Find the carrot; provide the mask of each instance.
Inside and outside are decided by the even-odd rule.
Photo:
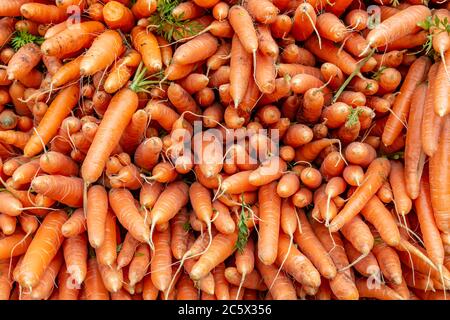
[[[379,264],[381,270],[383,274],[389,281],[393,281],[396,284],[400,284],[402,280],[402,272],[400,266],[400,261],[398,256],[395,250],[385,244],[382,243],[374,245],[373,252]]]
[[[21,47],[14,55],[8,63],[7,72],[8,79],[12,80],[15,79],[20,79],[31,72],[32,69],[40,62],[42,55],[40,49],[37,45],[33,43],[29,43]]]
[[[270,28],[272,33],[275,38],[283,38],[287,35],[288,35],[290,31],[292,28],[292,21],[290,17],[285,14],[281,14],[276,17],[275,22],[271,24]]]
[[[107,26],[111,29],[119,29],[125,32],[129,32],[134,25],[134,19],[132,11],[119,2],[115,1],[108,1],[104,6],[102,11],[103,19]]]
[[[448,212],[448,207],[446,204],[449,199],[449,189],[450,185],[448,181],[450,171],[446,164],[449,160],[450,134],[449,135],[450,122],[450,118],[446,117],[441,133],[438,149],[430,160],[429,169],[431,201],[437,226],[443,233],[450,233],[450,224]]]
[[[154,255],[151,262],[151,277],[155,287],[164,292],[169,286],[171,281],[172,275],[172,267],[171,269],[172,258],[170,246],[170,232],[171,231],[167,230],[163,232],[157,232],[152,236],[154,237],[153,241],[155,248]]]
[[[77,86],[73,85],[62,90],[50,104],[49,108],[40,122],[38,127],[34,130],[33,134],[25,146],[24,151],[25,156],[31,157],[39,153],[44,147],[55,135],[64,118],[68,115],[77,102],[79,95],[79,90]]]
[[[100,270],[100,275],[102,279],[106,289],[107,290],[112,293],[116,293],[122,288],[123,278],[123,274],[122,270],[118,269],[117,269],[115,265],[109,266],[99,263],[98,266],[99,272]]]
[[[55,200],[73,207],[78,207],[82,206],[83,200],[83,184],[81,178],[72,177],[68,177],[57,175],[49,175],[45,176],[40,176],[33,179],[32,183],[32,187],[34,191]]]
[[[364,175],[363,169],[359,166],[355,165],[349,165],[348,167],[347,165],[343,171],[343,177],[347,184],[351,185],[352,186],[358,186],[362,183]]]
[[[167,92],[169,100],[174,106],[176,110],[180,113],[188,113],[184,117],[191,122],[196,118],[194,114],[201,114],[201,110],[195,101],[189,93],[178,84],[172,82],[169,87]]]
[[[353,217],[359,213],[359,212],[369,200],[378,190],[385,179],[387,179],[390,169],[390,162],[386,159],[376,158],[369,166],[364,177],[364,181],[350,198],[344,207],[335,218],[331,222],[330,229],[333,233],[338,230]]]
[[[11,194],[8,192],[0,192],[0,203],[1,201],[2,205],[0,208],[0,213],[6,214],[12,216],[17,216],[21,214],[22,210],[22,203]]]
[[[303,41],[307,39],[314,31],[317,19],[317,16],[312,5],[307,2],[300,4],[296,9],[294,14],[293,23],[291,31],[292,34],[297,41]]]
[[[430,260],[440,269],[444,262],[444,248],[435,219],[431,201],[429,180],[428,175],[428,171],[425,171],[420,181],[418,197],[414,200],[414,205],[421,229],[425,247]]]
[[[132,29],[131,35],[133,46],[137,51],[141,54],[144,65],[149,73],[158,72],[162,67],[162,62],[161,51],[158,44],[156,37],[152,33],[147,31],[145,28],[137,26]]]
[[[214,211],[216,216],[217,215],[213,220],[213,222],[218,231],[225,234],[229,234],[234,232],[236,227],[234,222],[230,214],[230,212],[227,206],[223,205],[220,201],[214,201],[212,205],[213,205],[213,213]]]
[[[27,237],[27,235],[19,231],[11,235],[5,237],[0,240],[0,260],[7,259],[17,256],[20,256],[26,252],[32,240],[31,237]]]
[[[178,47],[173,56],[173,63],[182,65],[195,63],[206,59],[213,55],[217,51],[218,47],[218,42],[216,38],[208,33],[200,35]]]
[[[228,16],[229,22],[239,38],[240,42],[244,48],[247,53],[255,55],[258,48],[258,40],[255,28],[254,28],[252,20],[248,11],[243,7],[238,5],[234,5],[234,6],[230,8]]]
[[[204,253],[200,257],[200,258],[193,267],[191,271],[190,276],[193,280],[198,280],[202,278],[208,274],[212,269],[222,262],[231,255],[235,248],[235,244],[238,236],[237,232],[233,232],[235,233],[224,235],[226,234],[218,234],[213,238],[211,243]]]
[[[324,247],[314,233],[310,225],[306,216],[302,210],[297,210],[300,223],[294,234],[295,241],[299,246],[301,252],[305,254],[307,258],[311,261],[323,277],[330,279],[335,277],[336,273],[336,268],[333,263],[331,259],[327,254]]]
[[[117,258],[117,268],[122,268],[128,266],[132,260],[136,249],[140,242],[133,238],[133,237],[128,231],[123,242],[119,245],[120,247]]]
[[[134,15],[137,19],[149,17],[152,13],[156,11],[157,3],[157,1],[151,0],[138,0],[132,5],[131,9]]]
[[[269,26],[262,24],[261,24],[257,26],[258,40],[258,49],[265,55],[273,58],[274,59],[278,58],[279,54],[279,48],[272,36]]]
[[[404,215],[410,212],[412,206],[412,202],[408,195],[406,191],[404,169],[402,163],[395,161],[391,161],[391,169],[389,178],[393,193],[395,206],[398,213]]]
[[[8,236],[13,234],[15,232],[16,228],[16,218],[12,216],[1,213],[0,214],[0,228],[4,235]]]
[[[2,11],[1,17],[2,15],[3,17],[0,21],[1,30],[0,37],[0,47],[3,48],[3,46],[9,42],[12,35],[14,31],[15,20],[11,17],[6,17],[6,12],[4,11],[9,9],[4,7],[0,10]],[[19,10],[20,7],[19,7],[14,10]],[[17,3],[19,6],[21,5]],[[26,0],[21,0],[24,1]],[[3,62],[6,63],[8,62]]]
[[[354,248],[358,250],[361,254],[366,255],[371,251],[374,244],[374,239],[367,224],[358,216],[355,216],[351,221],[344,225],[344,226],[341,230],[342,235],[351,243]]]
[[[376,195],[367,202],[361,211],[362,214],[365,218],[368,221],[375,227],[380,234],[381,238],[390,246],[397,246],[400,242],[400,234],[395,222],[390,213]]]
[[[151,276],[150,275],[146,275],[144,278],[143,283],[143,290],[142,294],[143,300],[156,300],[157,296],[159,292],[158,290],[153,284],[151,280]]]
[[[149,248],[147,244],[141,244],[137,246],[137,247],[133,257],[129,265],[128,274],[129,284],[132,288],[139,282],[143,279],[147,271],[147,269],[150,264],[150,253]]]
[[[344,19],[346,25],[354,30],[359,31],[366,29],[369,19],[369,14],[365,10],[359,9],[353,9],[347,13]]]
[[[64,30],[47,39],[42,43],[41,48],[42,52],[46,55],[61,57],[74,53],[83,48],[87,48],[97,35],[105,29],[102,23],[95,21],[88,21],[69,26]]]
[[[419,30],[417,23],[426,19],[431,13],[427,7],[422,5],[418,5],[414,6],[411,6],[395,14],[391,17],[383,21],[368,33],[366,38],[371,47],[379,47],[390,43],[402,37],[415,32]]]
[[[257,21],[264,24],[269,24],[274,22],[276,17],[280,10],[270,1],[265,0],[259,3],[257,0],[247,0],[244,5],[247,10],[252,17]]]
[[[248,79],[250,79],[252,62],[250,54],[245,50],[245,48],[237,36],[234,36],[232,42],[231,52],[230,71],[230,93],[233,99],[235,107],[239,106],[243,99],[248,85]]]
[[[225,267],[224,263],[221,263],[215,267],[212,272],[213,272],[215,288],[214,289],[215,294],[218,300],[229,300],[230,298],[229,287],[228,281],[226,280],[224,272],[225,272]]]
[[[308,143],[301,146],[296,151],[295,161],[303,161],[310,162],[316,159],[322,150],[329,146],[338,141],[337,139],[333,139],[323,138],[318,140],[312,141]]]
[[[318,32],[320,36],[326,39],[330,40],[334,42],[341,42],[344,38],[347,31],[345,26],[335,15],[331,13],[326,12],[321,14],[317,17],[316,25]]]
[[[190,279],[188,275],[184,274],[182,275],[181,275],[180,279],[177,283],[176,290],[176,300],[198,300],[198,294],[196,289],[195,289],[193,281]]]
[[[47,173],[53,175],[76,176],[78,175],[78,165],[70,158],[59,152],[49,151],[51,152],[41,155],[39,163],[42,170]]]
[[[113,63],[123,51],[122,39],[119,33],[113,30],[107,30],[98,36],[94,41],[91,46],[81,60],[80,65],[80,74],[87,76],[95,74],[95,73],[104,69]]]
[[[384,284],[378,283],[371,286],[370,287],[366,279],[357,279],[356,284],[360,297],[367,298],[374,298],[380,300],[405,300],[402,296]]]
[[[86,220],[89,242],[93,248],[97,248],[103,243],[105,230],[105,222],[108,206],[108,201],[107,194],[104,188],[100,185],[96,185],[91,187],[88,191],[87,196],[87,203]]]
[[[100,176],[103,170],[109,155],[119,142],[121,136],[137,107],[138,101],[136,93],[129,89],[122,89],[112,99],[94,138],[81,168],[81,174],[86,184],[90,184],[96,181]],[[116,131],[118,134],[111,138],[110,132]]]
[[[244,275],[240,274],[235,267],[229,267],[225,269],[225,278],[231,285],[236,286],[241,286],[242,288],[263,291],[267,290],[267,286],[266,286],[257,270],[253,270],[247,274],[244,279]],[[238,295],[232,295],[232,292],[230,292],[230,298],[235,300]]]
[[[143,242],[149,242],[150,232],[148,226],[145,222],[143,217],[139,214],[138,210],[135,205],[133,195],[126,189],[111,189],[109,193],[109,201],[112,209],[116,215],[119,221],[124,228],[128,230],[133,237],[137,240]]]
[[[186,211],[182,209],[171,221],[171,250],[173,255],[175,259],[180,260],[187,251],[187,245],[188,245],[186,236],[188,232],[187,232],[185,227],[188,222],[188,217]]]
[[[78,300],[79,292],[80,287],[75,284],[73,279],[71,275],[67,272],[67,268],[64,264],[60,269],[58,276],[58,299],[61,300]]]
[[[289,248],[290,244],[289,238],[285,235],[281,233],[280,238],[278,245],[278,251],[277,264],[281,265],[286,271],[293,276],[295,280],[304,285],[314,287],[318,287],[320,284],[320,275],[316,268],[313,265],[297,248],[293,247]]]
[[[67,14],[65,9],[57,7],[57,6],[38,3],[24,3],[20,8],[20,12],[24,17],[28,19],[36,22],[45,24],[52,23],[58,23],[63,21],[67,18]]]
[[[117,230],[116,221],[116,217],[112,215],[112,214],[109,210],[105,220],[105,237],[103,242],[96,250],[96,254],[99,265],[103,265],[107,266],[111,269],[117,258],[117,239],[116,234]]]
[[[66,265],[67,271],[75,282],[76,284],[81,285],[86,278],[87,270],[87,263],[86,265],[88,255],[86,234],[83,233],[76,236],[69,238],[64,241],[63,246],[64,260]]]
[[[422,144],[426,144],[421,141],[421,127],[424,111],[424,106],[426,98],[427,86],[422,83],[417,89],[412,98],[411,107],[408,122],[409,129],[406,136],[405,155],[405,175],[406,189],[411,199],[417,199],[419,192],[419,183],[422,172],[425,159],[425,155],[422,150]]]
[[[422,147],[426,155],[432,156],[437,149],[440,131],[443,122],[443,118],[439,117],[433,110],[434,102],[434,88],[436,85],[436,81],[435,81],[438,68],[439,68],[440,62],[439,62],[432,65],[428,73],[428,80],[429,78],[428,86],[426,94],[425,103],[423,109],[423,114],[428,116],[422,118],[421,129],[421,137],[422,141],[427,141],[427,143],[424,143]]]
[[[264,282],[269,289],[270,293],[275,300],[297,300],[296,292],[294,286],[289,278],[283,273],[278,273],[276,267],[271,264],[266,266],[261,260],[257,259],[256,264],[257,268],[260,273],[262,277]]]
[[[60,250],[48,266],[45,271],[37,286],[33,287],[33,288],[30,294],[31,299],[38,300],[47,300],[51,294],[54,288],[54,285],[56,278],[63,263],[63,258]]]
[[[88,261],[87,275],[86,276],[85,284],[86,300],[109,300],[109,293],[105,287],[100,273],[98,264],[96,258],[92,256]]]
[[[357,272],[366,277],[370,277],[379,276],[380,270],[378,263],[373,253],[371,251],[366,255],[361,255],[361,253],[353,247],[351,243],[347,241],[344,241],[344,245],[346,253],[351,263],[354,267]]]
[[[386,125],[383,132],[382,139],[383,143],[388,146],[391,145],[400,133],[403,125],[407,118],[409,113],[410,102],[413,94],[417,86],[424,78],[430,66],[430,60],[425,57],[420,57],[412,64],[400,89],[400,93],[396,98],[392,110],[393,113],[389,115]]]
[[[86,221],[83,210],[80,208],[75,210],[69,218],[63,225],[61,229],[63,235],[67,238],[74,237],[83,233],[86,231]]]
[[[58,250],[62,243],[63,237],[61,230],[61,226],[67,219],[67,215],[62,211],[54,211],[47,214],[31,243],[24,257],[20,268],[19,281],[22,286],[28,288],[36,286],[53,258],[57,253]]]
[[[345,51],[339,51],[339,48],[336,48],[331,41],[324,39],[322,40],[321,49],[319,45],[319,41],[314,37],[311,37],[306,40],[305,44],[305,48],[315,55],[319,58],[326,61],[334,64],[340,68],[342,72],[348,75],[352,74],[357,68],[357,63],[355,59]]]

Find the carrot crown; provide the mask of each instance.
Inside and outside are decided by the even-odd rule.
[[[11,44],[14,50],[16,51],[19,49],[23,46],[29,43],[34,43],[40,45],[44,42],[44,38],[40,36],[36,36],[31,34],[26,31],[17,31],[11,41]]]
[[[252,209],[244,202],[244,198],[242,195],[241,200],[242,200],[241,213],[240,213],[237,226],[238,226],[238,238],[235,244],[235,249],[237,249],[241,254],[244,249],[248,241],[249,234],[249,230],[247,226],[247,223],[248,217],[246,214],[245,209],[250,210]]]
[[[129,88],[133,91],[137,93],[142,92],[150,93],[149,89],[155,87],[164,83],[164,79],[162,79],[163,74],[162,71],[151,75],[147,77],[147,69],[144,67],[142,61],[138,67],[131,84],[130,84]]]
[[[150,24],[154,27],[157,34],[163,37],[168,41],[172,41],[174,37],[178,38],[186,36],[193,36],[202,30],[202,25],[198,22],[187,19],[183,19],[183,14],[177,15],[175,18],[172,14],[173,9],[181,3],[181,0],[158,0],[156,14],[151,15],[149,19]]]

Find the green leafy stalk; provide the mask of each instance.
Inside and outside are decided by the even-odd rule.
[[[242,194],[242,203],[241,210],[238,222],[238,238],[236,242],[235,247],[238,251],[238,252],[242,253],[248,241],[249,234],[249,230],[247,226],[247,222],[248,218],[246,214],[245,209],[248,209],[248,205],[245,204]]]
[[[358,108],[351,108],[350,114],[348,116],[345,125],[345,127],[349,128],[355,126],[359,121],[359,115],[360,115],[362,111],[361,109],[357,107]]]
[[[187,232],[188,232],[192,229],[191,225],[189,221],[186,221],[183,225],[183,230]]]
[[[116,246],[116,251],[118,254],[121,250],[123,246],[123,243],[119,244]]]
[[[141,62],[138,67],[136,71],[131,84],[130,89],[135,92],[143,92],[150,93],[149,89],[156,87],[165,82],[163,80],[163,71],[158,72],[147,77],[147,70],[144,66],[142,62]]]
[[[375,48],[370,51],[370,52],[367,56],[358,63],[357,67],[347,78],[335,94],[333,98],[333,103],[336,102],[339,97],[353,78],[357,75],[360,74],[360,70],[365,64],[372,56],[375,52]]]
[[[40,36],[36,36],[31,34],[26,31],[19,31],[15,32],[14,36],[11,41],[12,46],[15,51],[19,50],[21,47],[29,43],[36,43],[34,44],[40,45],[44,42],[44,38]]]
[[[179,38],[187,36],[193,36],[199,32],[203,29],[202,25],[194,21],[190,21],[189,19],[182,19],[182,16],[174,17],[172,14],[173,9],[181,3],[181,0],[158,0],[157,9],[156,13],[149,17],[149,21],[152,26],[155,30],[157,34],[164,37],[168,41],[172,41],[174,37]]]

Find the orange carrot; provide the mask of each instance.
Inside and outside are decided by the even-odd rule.
[[[47,111],[37,127],[34,131],[32,136],[24,148],[24,155],[30,157],[40,153],[44,147],[57,133],[58,129],[65,117],[67,117],[78,101],[79,93],[79,89],[77,85],[72,85],[62,90],[51,103]]]
[[[386,125],[383,132],[382,139],[383,143],[388,146],[392,144],[402,130],[403,125],[408,117],[410,104],[412,96],[417,86],[424,78],[430,66],[430,60],[426,57],[420,57],[412,64],[400,89],[400,93],[396,98],[392,110],[393,113],[389,115]]]
[[[83,233],[86,231],[86,221],[85,216],[83,210],[80,208],[75,210],[69,218],[63,225],[61,229],[63,235],[67,238],[74,237]]]
[[[99,127],[81,168],[81,174],[86,184],[90,184],[96,181],[101,175],[107,160],[111,152],[117,145],[123,132],[137,107],[138,101],[136,93],[129,89],[122,89],[112,99]],[[118,133],[113,138],[110,133],[114,132]]]
[[[233,232],[235,233],[224,235],[226,234],[217,234],[212,240],[210,245],[193,267],[190,274],[190,277],[195,280],[199,280],[205,276],[219,264],[231,255],[235,248],[235,244],[238,236],[237,232]]]
[[[124,228],[128,230],[135,239],[142,242],[148,242],[150,238],[150,232],[148,226],[145,222],[143,218],[136,207],[132,194],[126,189],[111,189],[109,193],[109,201],[112,209],[116,215],[119,221]]]
[[[81,207],[83,202],[83,183],[80,178],[72,177],[67,177],[59,175],[48,175],[44,176],[40,176],[33,179],[32,184],[33,189],[38,193],[46,196],[52,199],[73,207]]]
[[[88,47],[95,37],[105,29],[102,23],[95,21],[89,21],[76,24],[74,24],[68,27],[64,30],[45,40],[41,46],[42,52],[46,55],[62,57],[75,52],[83,48]]]
[[[83,233],[76,236],[69,238],[64,241],[63,246],[64,260],[66,265],[67,271],[75,282],[76,284],[81,285],[86,278],[87,268],[87,258],[88,254],[86,233]]]
[[[151,277],[155,287],[164,292],[169,286],[171,281],[172,275],[172,267],[171,269],[172,258],[170,246],[170,233],[169,229],[163,232],[156,232],[153,236],[153,241],[155,248],[153,257],[151,263]]]
[[[36,286],[53,258],[56,254],[62,243],[63,237],[61,230],[61,226],[67,219],[67,215],[62,211],[54,211],[49,213],[48,213],[38,230],[29,247],[24,257],[20,268],[19,281],[22,286],[28,288]]]
[[[361,210],[369,200],[378,190],[388,175],[390,170],[390,164],[387,159],[377,158],[369,166],[364,177],[364,181],[350,198],[344,207],[335,218],[331,221],[330,228],[332,232],[338,230]]]

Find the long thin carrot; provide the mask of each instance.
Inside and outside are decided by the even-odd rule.
[[[222,262],[232,254],[234,250],[238,235],[236,231],[235,233],[225,235],[223,234],[217,234],[212,240],[211,244],[206,251],[202,254],[197,262],[193,267],[191,271],[190,276],[193,280],[198,280],[202,278],[208,274],[215,267]]]
[[[390,170],[390,165],[389,160],[381,158],[376,158],[369,166],[364,177],[364,181],[356,190],[352,195],[344,207],[331,222],[330,227],[330,231],[333,232],[337,231],[354,216],[356,216],[369,200],[378,190],[387,178]]]
[[[430,67],[430,60],[426,57],[420,57],[412,64],[400,89],[400,93],[395,100],[392,108],[392,112],[389,116],[382,135],[382,142],[387,146],[391,145],[400,133],[409,114],[410,104],[412,96],[416,88],[425,77]]]
[[[427,143],[426,141],[422,141],[421,126],[424,113],[424,106],[426,99],[427,85],[421,83],[417,88],[412,97],[410,111],[408,121],[408,128],[406,137],[405,152],[405,168],[404,166],[405,175],[406,189],[411,199],[416,199],[419,194],[419,184],[425,160],[425,155],[422,149],[422,145]]]
[[[76,85],[71,85],[60,92],[52,102],[44,116],[41,120],[38,127],[34,131],[32,136],[24,148],[24,156],[30,157],[35,155],[42,151],[45,146],[56,134],[64,118],[67,117],[78,101],[79,95],[79,87]]]
[[[20,268],[19,281],[22,286],[28,288],[34,287],[38,284],[39,280],[44,273],[46,268],[57,253],[62,243],[63,237],[61,230],[61,226],[67,219],[66,213],[62,211],[53,211],[48,214],[42,223],[31,243],[25,255]]]
[[[149,242],[150,238],[150,231],[147,225],[137,209],[131,192],[126,189],[111,189],[109,193],[109,201],[112,209],[116,215],[119,221],[131,234],[134,238],[140,241],[145,242]]]
[[[138,105],[138,98],[135,92],[129,89],[122,89],[113,97],[103,118],[97,130],[97,132],[81,168],[81,175],[86,185],[96,181],[101,175],[106,163],[107,158],[118,143],[122,134],[133,114],[136,110]],[[117,133],[111,136],[111,132]]]
[[[449,208],[447,204],[450,199],[450,184],[449,180],[450,174],[450,169],[448,165],[450,154],[450,117],[447,116],[441,131],[438,149],[430,160],[430,184],[431,200],[434,212],[434,216],[438,227],[443,233],[450,233],[450,219]]]

